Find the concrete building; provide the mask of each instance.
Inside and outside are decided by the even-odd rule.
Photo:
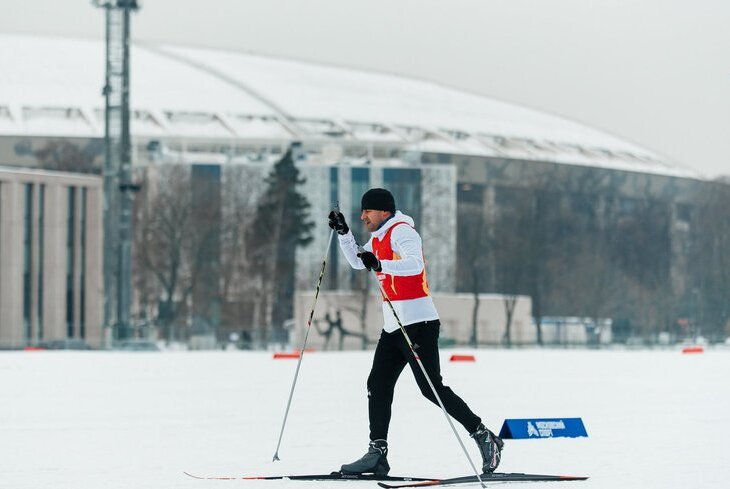
[[[323,291],[320,295],[307,342],[307,347],[319,350],[339,350],[341,341],[342,349],[363,349],[363,334],[366,340],[365,347],[371,347],[378,340],[383,323],[382,300],[380,295],[371,293],[366,295],[357,292]],[[440,339],[443,344],[467,345],[472,341],[473,329],[472,315],[476,298],[471,294],[456,294],[434,293],[433,298],[440,317],[441,325]],[[477,320],[476,339],[479,345],[503,345],[507,320],[504,301],[509,299],[500,295],[479,294],[479,315]],[[511,326],[511,344],[516,346],[536,344],[536,331],[531,321],[531,302],[528,296],[515,296]],[[290,337],[292,343],[296,348],[302,344],[314,295],[314,291],[302,291],[297,294],[295,304],[295,319]],[[341,329],[336,326],[339,317]]]
[[[0,167],[0,348],[17,348],[36,345],[53,340],[81,340],[93,346],[100,346],[102,339],[102,180],[97,176],[4,167]]]

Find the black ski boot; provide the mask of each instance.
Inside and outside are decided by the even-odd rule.
[[[382,439],[370,441],[368,452],[358,460],[352,463],[341,465],[341,472],[344,474],[356,474],[371,473],[379,476],[383,476],[387,475],[390,469],[387,459],[387,441]]]
[[[503,440],[490,431],[481,423],[476,431],[470,434],[477,444],[480,450],[483,461],[482,469],[484,474],[491,473],[497,468],[500,463],[501,457],[501,451],[504,445]]]

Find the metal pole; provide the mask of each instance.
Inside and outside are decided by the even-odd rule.
[[[104,9],[106,24],[106,58],[104,94],[105,98],[105,136],[104,193],[104,322],[105,328],[116,328],[116,336],[123,338],[127,336],[130,322],[131,296],[131,228],[132,194],[137,188],[131,181],[131,151],[129,93],[130,65],[129,60],[130,12],[138,9],[137,0],[92,0],[93,5]]]
[[[120,206],[119,223],[119,253],[118,312],[119,334],[120,338],[125,338],[129,336],[130,328],[131,293],[131,217],[132,207],[131,158],[130,119],[129,95],[130,89],[130,51],[129,47],[130,29],[130,4],[126,2],[123,6],[123,18],[122,49],[123,55],[122,76],[121,111],[120,168],[119,177]]]
[[[105,97],[105,134],[104,138],[105,158],[103,174],[104,186],[104,224],[104,251],[103,258],[104,268],[103,272],[104,278],[104,324],[107,328],[112,326],[116,321],[113,315],[116,284],[115,277],[116,264],[114,258],[116,247],[116,240],[114,212],[116,205],[116,187],[115,183],[116,175],[113,158],[111,128],[111,113],[110,109],[112,89],[111,82],[111,5],[104,5],[106,30],[105,37],[106,42],[105,51],[105,84],[103,88],[103,93]]]
[[[278,454],[282,439],[295,388],[307,341],[312,322],[317,300],[326,266],[326,262],[334,233],[334,228],[330,233],[327,243],[325,254],[323,259],[322,266],[309,316],[306,330],[299,356],[297,365],[288,400],[276,449],[272,462],[280,460]]]

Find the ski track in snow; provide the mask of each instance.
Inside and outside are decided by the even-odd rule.
[[[377,487],[374,482],[216,481],[196,480],[183,475],[184,470],[200,475],[269,475],[329,472],[363,455],[368,435],[365,384],[373,352],[313,352],[304,358],[280,452],[281,462],[272,461],[297,360],[273,360],[270,352],[174,352],[152,353],[95,352],[5,352],[0,355],[0,462],[3,489],[153,488],[264,488]],[[550,487],[593,489],[646,488],[674,489],[727,487],[730,476],[730,350],[718,348],[699,355],[682,355],[678,349],[657,351],[521,350],[442,350],[442,373],[446,382],[497,432],[505,418],[554,417],[582,417],[590,437],[507,441],[499,471],[591,476],[590,481],[551,483]],[[469,475],[470,468],[441,411],[422,398],[408,369],[397,386],[389,438],[391,475],[442,477]],[[448,363],[453,352],[476,354],[477,363]],[[457,425],[475,463],[479,463],[478,451],[465,432]],[[510,487],[541,487],[542,483],[510,483]]]

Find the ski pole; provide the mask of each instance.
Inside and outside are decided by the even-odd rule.
[[[332,238],[334,234],[334,229],[332,229],[328,238],[326,251],[323,260],[321,270],[319,277],[306,328],[304,338],[300,352],[297,365],[288,400],[276,449],[272,462],[280,460],[278,454],[291,404],[293,395],[305,349],[309,332],[311,327],[316,304],[325,270],[327,258],[331,246]]]
[[[382,295],[389,306],[404,337],[410,350],[414,357],[429,385],[450,427],[461,447],[482,488],[486,488],[481,476],[454,426],[452,421],[446,410],[444,405],[433,384],[420,358],[416,352],[410,339],[395,310],[395,309],[376,273],[376,280]]]

